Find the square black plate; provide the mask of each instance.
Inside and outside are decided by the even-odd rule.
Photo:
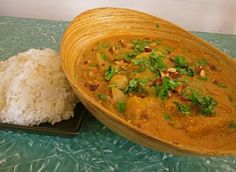
[[[54,135],[63,136],[67,136],[71,137],[76,135],[79,134],[80,127],[82,123],[84,115],[85,111],[86,113],[86,108],[81,104],[83,103],[78,103],[75,108],[74,113],[74,117],[67,120],[64,120],[53,125],[46,123],[41,124],[38,126],[24,126],[12,124],[0,123],[0,127],[1,129],[14,130],[22,130],[26,132],[41,134]]]

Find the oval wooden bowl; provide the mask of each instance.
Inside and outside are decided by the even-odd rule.
[[[86,52],[86,46],[99,39],[110,36],[127,34],[142,35],[158,35],[164,38],[186,41],[193,46],[205,49],[212,54],[217,54],[217,57],[225,62],[225,66],[235,75],[236,74],[235,67],[236,69],[235,61],[220,51],[201,39],[173,24],[162,19],[140,12],[128,9],[112,8],[99,8],[97,9],[89,10],[76,17],[68,27],[65,32],[62,39],[61,44],[60,52],[62,60],[62,65],[65,73],[76,94],[82,102],[95,117],[109,128],[119,134],[130,140],[156,150],[175,154],[196,155],[212,155],[216,156],[223,155],[236,155],[236,150],[235,146],[229,146],[226,148],[215,150],[210,150],[202,148],[177,144],[155,137],[125,121],[103,107],[81,89],[74,79],[76,64],[83,58],[82,55],[85,50]]]

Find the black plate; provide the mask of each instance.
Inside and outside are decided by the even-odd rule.
[[[32,133],[43,134],[51,135],[68,136],[72,137],[78,134],[80,129],[86,108],[81,104],[83,103],[78,103],[75,108],[74,113],[74,117],[69,119],[70,120],[64,120],[53,125],[46,123],[41,124],[38,126],[30,126],[32,127],[26,126],[16,125],[12,124],[0,123],[0,127],[1,129],[16,130],[21,130]]]

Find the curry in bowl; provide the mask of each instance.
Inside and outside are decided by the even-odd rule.
[[[234,91],[235,85],[235,77],[210,54],[188,46],[178,41],[151,37],[131,36],[126,35],[122,36],[99,40],[88,47],[83,55],[83,59],[79,61],[75,78],[78,84],[91,96],[104,107],[135,126],[148,132],[152,135],[156,136],[165,140],[173,141],[177,143],[215,148],[232,140],[230,136],[235,137],[236,125],[236,96]]]
[[[133,10],[117,8],[99,8],[84,12],[75,18],[64,33],[61,45],[62,66],[75,92],[81,101],[94,116],[109,128],[121,135],[135,142],[157,150],[176,154],[227,155],[236,155],[236,95],[235,91],[236,85],[236,64],[234,60],[209,44],[190,33],[169,22],[147,14]]]

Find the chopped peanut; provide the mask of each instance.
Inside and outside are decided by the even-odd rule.
[[[123,46],[121,47],[126,47],[127,45],[123,39],[122,39],[118,42]]]
[[[169,77],[169,73],[167,72],[160,72],[161,78],[168,77]]]
[[[116,51],[116,48],[113,46],[108,50],[113,53]]]
[[[199,74],[201,77],[205,77],[206,75],[204,70],[202,69]]]
[[[174,79],[179,78],[181,76],[179,72],[175,71],[177,72],[169,72],[169,76]]]
[[[200,73],[203,68],[203,66],[196,66],[195,69],[198,74]]]
[[[167,71],[173,73],[175,73],[177,71],[176,68],[168,68]]]
[[[215,71],[219,71],[219,69],[216,69],[218,68],[214,65],[210,64],[209,67],[211,70]]]
[[[151,52],[152,50],[153,49],[149,46],[145,46],[144,50],[146,51],[144,52]]]

